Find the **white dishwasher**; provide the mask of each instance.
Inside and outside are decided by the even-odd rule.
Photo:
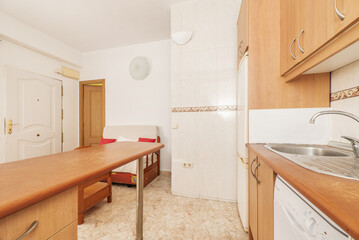
[[[284,180],[281,177],[277,176],[274,195],[274,240],[346,240],[353,239],[349,236],[337,225],[302,195],[292,187]]]

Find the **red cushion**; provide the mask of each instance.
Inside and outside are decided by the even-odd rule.
[[[110,143],[116,142],[116,139],[108,139],[102,138],[99,144],[100,145],[102,145]]]
[[[149,142],[153,143],[156,142],[156,139],[144,138],[139,138],[138,142]]]

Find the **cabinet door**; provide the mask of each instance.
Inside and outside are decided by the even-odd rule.
[[[250,153],[249,158],[249,169],[248,167],[249,173],[248,172],[249,182],[249,223],[250,233],[254,240],[258,239],[257,234],[258,233],[257,226],[257,182],[255,178],[253,177],[252,172],[255,167],[257,164],[257,157],[252,153]]]
[[[328,7],[328,38],[332,38],[333,37],[339,33],[347,27],[359,19],[359,1],[357,0],[329,0],[327,1]],[[344,17],[343,19],[339,18],[341,13]]]
[[[281,73],[282,75],[288,71],[297,64],[298,60],[298,49],[297,45],[298,27],[298,0],[280,0],[280,43]],[[262,34],[270,34],[270,30],[268,32]]]
[[[327,16],[328,12],[327,8],[328,4],[327,5],[328,0],[298,0],[299,20],[298,26],[297,40],[298,56],[298,60],[300,61],[312,54],[316,50],[324,44],[325,44],[328,39],[327,28]]]
[[[275,174],[272,169],[261,160],[259,158],[258,177],[259,181],[258,188],[258,217],[257,215],[258,221],[258,240],[274,240],[274,192]]]
[[[237,66],[239,66],[239,63],[242,58],[248,47],[248,0],[243,0],[242,2],[237,24],[238,36],[238,59]]]

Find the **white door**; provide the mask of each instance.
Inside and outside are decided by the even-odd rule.
[[[62,146],[62,118],[61,113],[62,109],[61,88],[61,81],[12,67],[6,67],[6,120],[7,124],[6,139],[6,160],[7,162],[45,155],[57,153],[61,152]],[[12,133],[9,129],[9,121],[13,122]]]

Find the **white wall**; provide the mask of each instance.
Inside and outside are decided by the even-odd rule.
[[[30,26],[25,24],[19,20],[1,11],[0,12],[0,37],[3,39],[8,40],[15,43],[43,54],[56,59],[60,61],[69,63],[77,66],[81,66],[82,62],[82,53],[51,37]]]
[[[63,129],[64,135],[64,151],[72,150],[78,146],[78,81],[63,77],[55,73],[55,71],[60,69],[63,64],[62,62],[56,59],[48,57],[28,49],[7,41],[0,41],[0,123],[0,163],[5,162],[5,131],[3,121],[6,116],[5,111],[6,101],[5,103],[6,95],[12,93],[6,93],[5,83],[6,83],[4,70],[7,65],[15,67],[35,73],[61,80],[64,87],[63,107],[64,111]],[[70,67],[74,68],[73,66],[69,65]]]
[[[331,89],[332,95],[339,92],[346,93],[347,96],[353,95],[356,97],[347,98],[341,100],[342,96],[339,96],[339,100],[333,101],[331,103],[331,109],[336,110],[346,111],[359,116],[359,61],[356,61],[331,73]],[[337,142],[348,143],[348,141],[340,137],[343,136],[349,136],[359,138],[359,123],[349,118],[342,116],[333,115],[331,116],[321,116],[320,118],[332,118],[331,131],[331,140]],[[352,89],[351,91],[347,91],[348,89]]]
[[[284,143],[307,144],[327,144],[330,136],[330,118],[319,118],[315,124],[310,124],[309,121],[314,114],[320,111],[329,110],[328,108],[303,108],[299,109],[277,109],[255,110],[249,110],[249,143]]]
[[[191,41],[184,45],[171,44],[171,60],[172,108],[180,109],[181,112],[172,112],[172,118],[173,124],[179,127],[172,130],[172,193],[179,195],[229,201],[236,201],[236,111],[232,110],[226,111],[207,111],[195,112],[187,111],[185,107],[208,107],[231,106],[236,105],[236,88],[237,34],[236,27],[240,0],[198,0],[171,6],[171,32],[184,31],[193,31],[193,36]],[[183,168],[183,162],[193,162],[193,168]]]
[[[81,74],[81,80],[105,79],[106,89],[106,125],[155,125],[159,126],[161,140],[166,146],[161,152],[161,170],[171,170],[170,103],[170,40],[165,40],[111,49],[85,53],[84,60],[83,70]],[[149,76],[143,80],[133,80],[129,74],[129,63],[135,56],[143,56],[149,59],[151,66],[151,71]]]

